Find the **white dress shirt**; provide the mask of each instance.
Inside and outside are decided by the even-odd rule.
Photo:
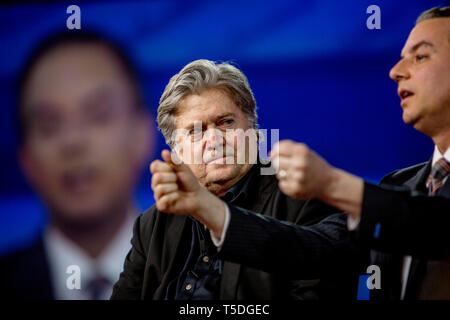
[[[89,299],[89,293],[85,290],[88,283],[97,275],[101,276],[110,281],[110,283],[100,295],[100,299],[109,299],[112,293],[112,288],[123,269],[123,265],[125,258],[131,247],[130,241],[132,237],[133,224],[138,215],[130,213],[122,227],[101,255],[97,259],[93,259],[79,247],[58,230],[53,227],[48,227],[44,235],[44,245],[49,263],[51,277],[55,299],[60,300],[85,300]],[[71,274],[66,272],[69,265],[74,265],[79,266],[81,273],[80,279],[81,283],[81,289],[69,289],[66,283]]]

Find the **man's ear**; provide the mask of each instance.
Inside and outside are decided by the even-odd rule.
[[[17,153],[18,161],[23,172],[25,176],[29,181],[32,185],[36,185],[38,181],[37,182],[39,171],[34,160],[32,158],[30,151],[27,146],[23,145],[22,145],[18,147]]]
[[[136,139],[133,143],[133,149],[136,153],[136,159],[137,163],[140,167],[146,165],[147,163],[153,156],[155,147],[157,134],[155,125],[155,121],[151,115],[144,107],[137,117],[136,122]]]

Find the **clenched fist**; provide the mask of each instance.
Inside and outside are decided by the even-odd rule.
[[[300,199],[318,198],[322,198],[333,177],[333,168],[322,158],[304,144],[295,142],[288,140],[283,140],[276,144],[270,154],[273,163],[277,170],[277,177],[279,181],[279,186],[282,191],[289,196]]]
[[[151,185],[154,192],[154,196],[158,210],[175,214],[194,214],[198,209],[198,199],[202,188],[190,169],[184,163],[176,164],[172,161],[171,154],[168,150],[163,150],[161,156],[166,161],[157,160],[153,161],[150,166],[150,170],[152,174]]]
[[[361,211],[363,198],[364,182],[362,179],[349,173],[331,166],[322,158],[304,144],[294,142],[287,139],[276,144],[270,154],[273,164],[277,170],[277,177],[279,181],[279,186],[283,193],[294,198],[301,199],[307,199],[316,198],[347,213],[354,218],[359,218]]]
[[[150,166],[150,170],[152,174],[151,184],[156,202],[157,210],[167,213],[192,216],[201,222],[206,226],[219,238],[222,231],[225,218],[225,203],[211,193],[199,183],[197,179],[189,167],[179,161],[173,162],[171,153],[167,150],[163,150],[161,154],[164,161],[158,160],[153,161]],[[173,154],[174,158],[177,155]]]

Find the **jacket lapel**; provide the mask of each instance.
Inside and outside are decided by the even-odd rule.
[[[428,193],[427,192],[425,184],[426,184],[426,180],[428,176],[431,169],[431,160],[419,170],[417,172],[414,176],[405,182],[404,185],[408,187],[412,190],[416,190]]]

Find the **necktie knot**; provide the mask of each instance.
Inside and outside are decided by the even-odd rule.
[[[429,192],[430,195],[435,195],[438,190],[442,187],[444,179],[445,179],[450,172],[450,163],[443,157],[442,156],[433,166],[431,172],[427,180],[427,185]]]
[[[92,279],[89,282],[86,288],[87,292],[89,292],[90,300],[101,300],[104,293],[106,289],[107,290],[110,285],[111,287],[111,282],[107,279],[101,275],[97,275]]]

